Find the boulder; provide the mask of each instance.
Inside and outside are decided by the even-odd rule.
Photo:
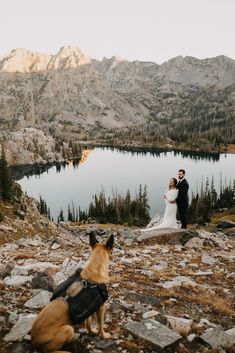
[[[38,273],[34,276],[32,280],[32,288],[36,289],[38,288],[50,291],[52,291],[55,289],[56,285],[52,277],[49,275],[45,273]]]
[[[131,291],[127,293],[125,297],[126,300],[130,300],[136,302],[140,302],[142,304],[146,304],[154,306],[159,306],[160,304],[160,299],[157,298],[152,296],[148,296],[140,293],[136,293],[136,292]]]
[[[184,336],[188,335],[191,329],[192,323],[193,325],[193,320],[180,317],[166,316],[165,316],[172,329],[179,334]]]
[[[235,226],[235,222],[234,222],[230,220],[222,220],[217,226],[217,228],[225,229],[234,228]]]
[[[155,229],[157,230],[149,229],[145,229],[141,231],[140,230],[140,234],[137,239],[138,242],[146,242],[153,241],[158,243],[161,244],[167,243],[172,244],[181,244],[183,245],[188,242],[189,239],[195,236],[196,235],[192,232],[184,229],[163,228],[161,229]]]
[[[209,264],[212,265],[218,262],[215,258],[210,256],[207,254],[202,254],[201,261],[201,263],[205,264]]]
[[[32,276],[27,276],[19,275],[15,275],[17,276],[7,277],[4,280],[5,285],[16,287],[19,287],[24,284],[32,280]]]
[[[200,249],[204,246],[203,245],[204,240],[198,237],[194,237],[190,239],[184,244],[185,249],[186,248]]]
[[[169,281],[167,281],[164,283],[162,285],[163,288],[167,289],[177,286],[175,287],[179,286],[178,287],[184,284],[185,285],[189,285],[194,287],[198,284],[190,278],[185,276],[176,276],[176,277]]]
[[[1,278],[9,277],[11,274],[12,270],[13,270],[15,265],[14,264],[13,262],[9,262],[5,267],[3,271],[1,273]]]
[[[213,349],[215,349],[221,346],[223,347],[225,346],[229,346],[230,344],[230,340],[229,335],[224,332],[221,327],[222,326],[218,326],[215,328],[210,328],[203,333],[199,338]]]
[[[182,337],[177,333],[165,326],[160,323],[159,322],[152,319],[148,319],[148,320],[140,322],[131,322],[126,325],[125,324],[125,329],[132,333],[132,334],[141,338],[151,343],[159,349],[163,349],[170,346],[179,341]]]
[[[13,341],[17,341],[21,339],[26,335],[27,335],[30,330],[32,326],[33,322],[37,315],[35,314],[29,314],[27,315],[21,315],[19,319],[13,327],[9,333],[4,336],[4,341],[8,341],[6,342]]]
[[[229,340],[228,346],[230,346],[235,345],[235,327],[226,331],[225,332],[225,333]]]
[[[49,303],[50,303],[50,299],[52,294],[49,292],[44,290],[42,291],[27,301],[24,305],[29,308],[42,308]]]
[[[148,319],[153,317],[157,317],[155,316],[159,315],[159,312],[155,310],[150,310],[152,311],[148,311],[146,312],[142,315],[143,319]]]

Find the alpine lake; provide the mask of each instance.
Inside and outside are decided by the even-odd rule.
[[[104,190],[107,199],[117,193],[125,195],[128,189],[133,197],[138,193],[140,184],[147,187],[151,218],[157,213],[163,214],[165,207],[163,195],[168,185],[169,180],[173,177],[177,178],[178,169],[186,169],[186,178],[190,184],[189,197],[201,190],[202,183],[204,186],[208,177],[210,183],[213,177],[216,190],[219,191],[221,186],[229,185],[235,178],[235,154],[211,154],[187,152],[147,150],[143,151],[131,151],[114,148],[97,148],[91,149],[84,149],[81,158],[77,160],[45,165],[23,166],[12,168],[13,174],[22,188],[28,195],[39,200],[40,195],[50,209],[51,216],[56,221],[61,208],[67,218],[68,203],[82,210],[87,209],[94,195]]]

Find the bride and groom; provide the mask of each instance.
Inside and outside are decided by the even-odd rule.
[[[187,220],[188,198],[188,193],[189,185],[185,177],[185,170],[181,169],[178,172],[178,181],[174,178],[170,178],[168,189],[164,192],[164,197],[166,205],[165,212],[163,218],[161,222],[154,222],[155,217],[145,229],[141,230],[141,232],[151,231],[152,230],[164,228],[178,228],[176,214],[177,216],[177,209],[178,211],[181,224],[181,228],[186,229],[187,227]]]

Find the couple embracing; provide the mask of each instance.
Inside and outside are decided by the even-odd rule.
[[[142,230],[142,232],[158,229],[165,228],[177,228],[177,221],[176,216],[178,211],[181,224],[181,228],[186,229],[187,227],[187,221],[188,199],[188,193],[189,185],[185,177],[185,170],[181,169],[178,172],[178,182],[176,178],[170,179],[168,188],[165,192],[164,196],[166,205],[164,216],[161,222],[153,225],[153,222],[150,222],[146,229]]]

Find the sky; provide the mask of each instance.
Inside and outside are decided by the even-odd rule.
[[[79,47],[90,57],[98,59],[105,57],[111,57],[115,55],[128,60],[152,61],[160,64],[179,55],[203,58],[225,55],[235,59],[235,22],[234,18],[235,10],[235,0],[0,0],[0,54],[5,54],[16,48],[25,48],[29,50],[54,54],[64,45],[70,45]]]

